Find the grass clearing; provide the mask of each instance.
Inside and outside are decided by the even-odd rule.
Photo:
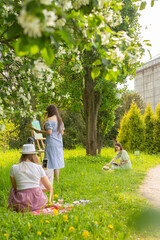
[[[0,202],[1,206],[0,211],[0,239],[57,239],[94,239],[115,240],[132,239],[134,240],[143,239],[147,240],[152,239],[160,239],[160,233],[155,225],[145,228],[141,228],[140,223],[135,220],[137,214],[144,213],[149,207],[138,191],[139,186],[146,175],[148,169],[160,164],[160,157],[157,155],[147,155],[142,153],[137,157],[130,153],[129,154],[132,164],[133,170],[127,171],[103,172],[101,168],[115,156],[114,149],[108,148],[102,149],[101,155],[95,157],[85,156],[85,149],[81,148],[71,150],[64,150],[65,162],[65,168],[60,171],[60,184],[54,183],[54,193],[63,198],[64,203],[72,203],[73,201],[85,198],[93,202],[84,206],[76,206],[67,214],[68,218],[68,222],[63,221],[63,214],[56,216],[45,215],[35,216],[28,214],[17,213],[7,209],[7,202],[11,184],[10,185],[9,173],[11,166],[19,161],[20,155],[19,151],[11,150],[0,154]]]

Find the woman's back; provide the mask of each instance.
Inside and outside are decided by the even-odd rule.
[[[17,187],[17,191],[18,190],[28,189],[38,187],[40,186],[40,182],[41,178],[45,176],[44,170],[42,169],[41,165],[39,165],[35,163],[28,161],[24,161],[26,162],[22,162],[16,165],[13,165],[10,171],[10,175],[12,178],[13,176],[16,182]]]

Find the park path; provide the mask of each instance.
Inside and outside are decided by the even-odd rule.
[[[154,168],[150,169],[143,183],[140,188],[140,191],[145,198],[154,206],[160,208],[160,165],[159,165]]]

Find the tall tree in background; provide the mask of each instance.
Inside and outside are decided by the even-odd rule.
[[[96,155],[97,151],[97,118],[100,107],[103,109],[101,95],[105,88],[103,85],[104,80],[112,84],[123,83],[128,75],[133,76],[139,63],[138,60],[143,52],[142,46],[139,37],[137,18],[137,14],[138,6],[133,3],[137,1],[128,0],[106,1],[65,1],[39,0],[32,0],[18,1],[4,1],[0,3],[1,24],[0,35],[1,51],[0,68],[1,76],[0,80],[1,88],[1,103],[0,114],[16,113],[22,117],[27,115],[35,118],[38,113],[42,114],[43,109],[51,102],[54,102],[61,106],[73,105],[77,110],[81,111],[86,123],[86,154]],[[62,66],[66,66],[64,69],[68,68],[68,75],[62,71]],[[57,70],[57,64],[63,63],[61,67]],[[76,90],[73,94],[72,86]],[[72,103],[79,98],[76,104]],[[68,89],[66,82],[70,84]]]
[[[127,127],[127,134],[126,139],[124,139],[120,136],[123,136],[123,132],[122,130],[124,129],[122,125],[121,126],[117,139],[117,141],[121,142],[125,149],[132,151],[140,149],[143,147],[144,128],[143,123],[142,116],[140,113],[140,108],[139,110],[136,104],[131,104],[131,107],[126,117],[126,114],[125,117],[125,124]]]
[[[160,152],[160,143],[159,145],[160,141],[160,103],[158,103],[155,110],[155,116],[154,127],[154,131],[153,135],[154,139],[154,151],[155,153]]]
[[[118,132],[118,131],[120,128],[120,123],[125,113],[126,115],[130,109],[132,103],[136,103],[138,108],[140,109],[140,113],[143,114],[144,114],[146,104],[145,103],[142,98],[139,94],[135,92],[128,91],[123,93],[122,94],[119,100],[120,104],[119,102],[117,109],[115,110],[115,114],[114,125],[111,129],[107,134],[105,138],[108,144],[109,142],[108,138],[109,139],[116,139]]]
[[[154,143],[153,139],[154,140],[153,136],[154,128],[154,114],[152,110],[152,108],[148,103],[147,106],[145,110],[144,117],[144,135],[143,146],[143,150],[148,153],[153,153],[154,151]]]

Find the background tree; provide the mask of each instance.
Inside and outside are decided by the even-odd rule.
[[[115,114],[114,125],[111,129],[106,135],[105,140],[105,144],[111,146],[113,146],[113,142],[111,140],[116,138],[118,134],[118,130],[120,129],[120,123],[125,113],[126,115],[130,109],[132,103],[136,103],[138,108],[140,109],[140,113],[143,114],[144,114],[145,109],[146,105],[142,98],[138,93],[131,91],[126,91],[128,92],[123,92],[121,95],[117,109],[115,110]]]
[[[153,135],[154,139],[154,145],[153,143],[154,147],[154,151],[155,153],[160,152],[160,143],[159,145],[160,139],[160,103],[158,103],[155,110],[155,116],[154,127],[154,131]]]
[[[132,1],[121,0],[104,2],[100,1],[72,1],[32,0],[22,1],[18,1],[0,2],[0,12],[2,17],[0,21],[2,28],[0,29],[1,55],[1,91],[2,95],[1,100],[1,114],[4,107],[6,113],[15,113],[25,117],[26,115],[34,117],[38,114],[42,115],[42,110],[51,102],[59,103],[59,106],[68,103],[73,103],[73,100],[71,87],[75,86],[77,95],[76,100],[80,95],[80,101],[73,105],[81,110],[86,124],[86,150],[87,154],[95,155],[97,150],[97,135],[96,128],[98,112],[101,104],[101,93],[104,89],[102,84],[104,80],[115,83],[123,83],[129,74],[133,76],[139,63],[138,60],[143,52],[142,46],[140,41],[137,20],[137,14],[138,6]],[[72,70],[68,76],[61,67],[57,68],[57,64],[65,66]],[[75,78],[81,81],[74,81],[73,76],[77,75],[77,68],[79,64],[81,67],[78,76]],[[67,89],[66,79],[74,83]],[[97,87],[99,84],[103,88],[99,91]],[[65,56],[62,64],[62,59],[60,54]],[[15,54],[20,57],[18,60],[15,56]],[[61,53],[65,48],[65,54]],[[13,60],[14,64],[9,64]],[[125,26],[124,30],[121,25]],[[79,89],[83,90],[78,93]],[[45,65],[46,63],[50,68]]]
[[[6,120],[1,119],[0,122],[0,148],[1,150],[6,151],[8,148],[9,150],[9,145],[10,141],[18,141],[18,135],[19,131],[18,130],[18,126],[17,126],[9,120],[5,119]]]
[[[127,150],[132,151],[136,150],[141,149],[143,145],[144,129],[143,123],[142,116],[140,113],[140,109],[138,109],[137,105],[132,103],[131,106],[131,107],[128,113],[125,121],[125,125],[127,126],[127,134],[126,141],[125,145],[124,145]],[[120,128],[120,131],[117,138],[117,141],[122,143],[121,140],[123,140],[119,137],[121,137],[123,133]]]
[[[153,136],[154,128],[154,114],[152,110],[152,108],[148,103],[147,106],[145,110],[144,117],[144,137],[143,146],[143,150],[148,153],[153,153],[154,151],[154,143],[153,139],[154,140]]]
[[[128,140],[128,138],[129,134],[128,136],[129,131],[128,126],[128,118],[127,114],[124,114],[124,115],[120,123],[120,128],[118,133],[117,142],[120,142],[122,144],[123,148],[128,149],[129,149]]]

